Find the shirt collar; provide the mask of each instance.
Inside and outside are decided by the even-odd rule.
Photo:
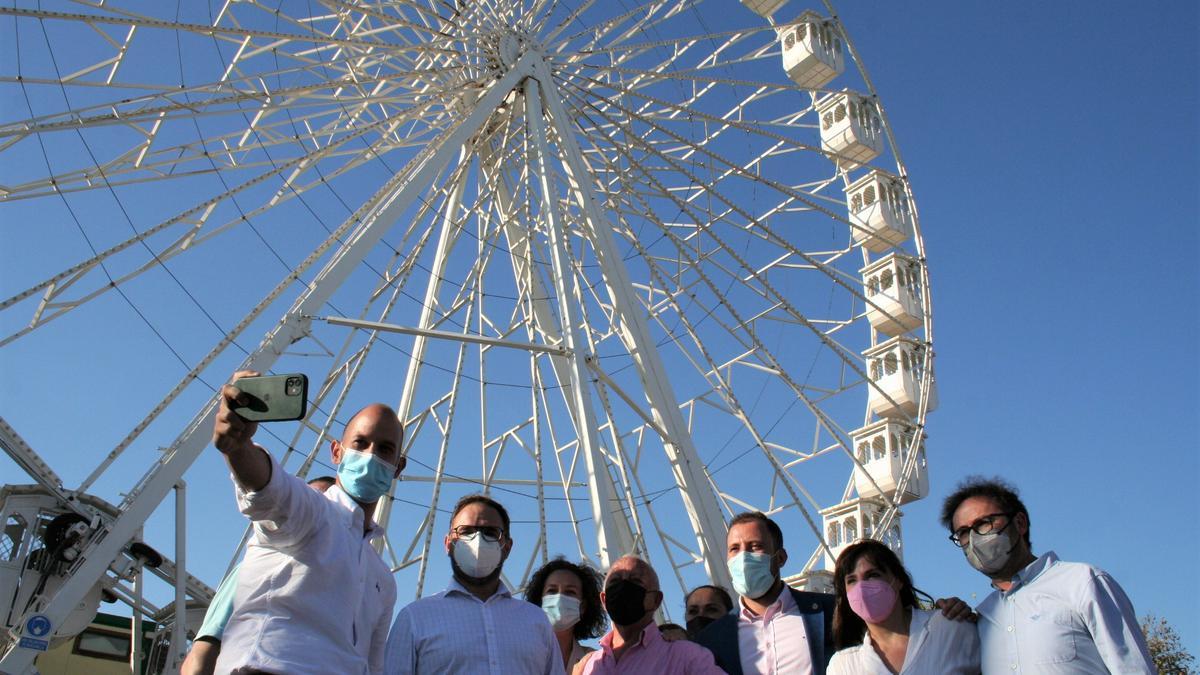
[[[779,595],[775,601],[768,605],[761,615],[756,616],[745,606],[743,597],[738,600],[740,608],[738,614],[739,621],[750,622],[761,620],[768,622],[777,615],[787,613],[794,613],[797,607],[789,587],[785,583]]]
[[[326,498],[339,504],[350,512],[351,528],[362,529],[365,513],[360,505],[343,490],[336,483],[324,492]],[[370,541],[380,537],[384,534],[383,529],[372,519],[365,531],[364,538]]]
[[[460,583],[458,579],[452,576],[446,590],[447,593],[458,593],[477,598],[473,593]],[[488,600],[498,597],[511,597],[511,591],[501,579],[496,591]]]
[[[652,648],[655,643],[665,643],[657,626],[652,620],[643,629],[637,642],[633,646],[640,646],[644,648]],[[611,653],[613,638],[616,632],[615,627],[600,639],[600,646],[607,652]]]
[[[1014,574],[1011,580],[1012,585],[1006,593],[1011,593],[1015,591],[1020,587],[1031,582],[1042,574],[1051,566],[1059,560],[1056,554],[1052,550],[1038,557],[1021,570]]]

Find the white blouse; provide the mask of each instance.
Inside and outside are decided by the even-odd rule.
[[[908,645],[900,675],[915,674],[977,675],[981,672],[979,639],[975,624],[967,621],[950,621],[938,612],[913,608],[911,618]],[[833,657],[827,669],[827,675],[892,675],[875,650],[867,633],[862,644],[839,650]]]

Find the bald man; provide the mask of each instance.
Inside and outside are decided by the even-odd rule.
[[[663,601],[657,574],[647,562],[635,556],[625,556],[614,562],[607,575],[601,597],[613,627],[600,641],[600,648],[578,664],[575,672],[585,675],[615,675],[625,673],[651,673],[666,675],[724,675],[716,665],[713,656],[707,649],[688,641],[666,641],[654,622],[654,614]]]
[[[347,424],[341,439],[329,442],[332,462],[338,466],[336,484],[322,494],[308,488],[302,480],[284,471],[267,451],[252,441],[258,425],[239,417],[232,409],[246,402],[244,394],[231,384],[222,388],[213,437],[214,444],[223,454],[232,473],[239,510],[253,522],[253,532],[238,576],[232,614],[223,635],[223,645],[216,669],[220,673],[324,674],[332,672],[362,674],[383,672],[384,649],[397,590],[390,570],[370,544],[381,532],[372,519],[379,499],[385,495],[406,464],[401,452],[403,428],[395,412],[383,403],[363,407]],[[257,375],[242,370],[233,379]]]

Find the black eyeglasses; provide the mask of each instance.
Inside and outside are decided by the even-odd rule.
[[[964,526],[952,532],[948,538],[955,546],[961,548],[967,545],[969,531],[979,535],[998,534],[1004,531],[1012,521],[1013,513],[1003,513],[988,514],[981,518],[971,526]],[[1003,518],[1007,521],[997,530],[996,523],[999,518]]]
[[[461,525],[450,529],[456,538],[469,540],[473,539],[477,534],[482,535],[485,541],[492,542],[497,542],[504,536],[504,532],[503,528],[496,526],[483,526]]]

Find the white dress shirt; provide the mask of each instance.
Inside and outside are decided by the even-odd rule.
[[[775,602],[768,606],[762,615],[754,616],[742,603],[739,610],[737,635],[742,670],[745,675],[809,675],[813,672],[811,654],[805,623],[792,595],[785,586]]]
[[[1131,603],[1119,585],[1105,572],[1087,564],[1060,561],[1054,552],[1047,552],[1013,576],[1010,590],[993,592],[978,606],[982,664],[985,673],[1020,673],[1044,675],[1091,675],[1107,673],[1153,674],[1155,670]]]
[[[253,521],[253,533],[237,578],[233,613],[224,632],[216,672],[227,673],[241,668],[289,674],[381,673],[388,627],[397,592],[392,574],[369,543],[382,532],[373,524],[364,536],[364,511],[336,485],[321,494],[281,468],[271,457],[271,478],[260,491],[246,491],[235,484],[239,510]]]
[[[546,615],[540,606],[513,597],[502,581],[495,594],[483,602],[453,578],[446,590],[413,602],[399,611],[387,641],[386,672],[390,675],[475,675],[562,675],[564,671],[561,651]]]
[[[981,672],[979,641],[974,622],[947,620],[941,613],[913,608],[909,626],[909,639],[900,675],[977,675]],[[892,675],[890,671],[875,651],[869,633],[864,636],[862,644],[840,650],[833,657],[827,669],[827,675]]]

